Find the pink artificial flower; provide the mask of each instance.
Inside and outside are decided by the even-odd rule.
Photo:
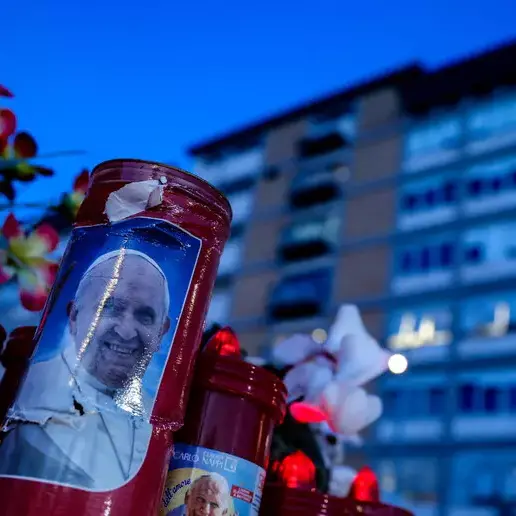
[[[17,122],[15,114],[11,110],[3,108],[0,108],[0,141],[6,142],[8,137],[10,137],[15,131]]]
[[[40,311],[43,307],[51,286],[54,282],[58,267],[57,263],[47,258],[48,254],[57,248],[59,241],[59,236],[53,227],[47,224],[42,224],[28,234],[24,232],[20,224],[14,215],[10,214],[5,221],[1,231],[6,241],[6,248],[0,251],[0,284],[6,282],[12,278],[16,277],[20,287],[20,297],[22,305],[29,311]]]

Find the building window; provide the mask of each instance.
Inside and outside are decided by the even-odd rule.
[[[412,275],[425,274],[437,270],[449,269],[453,267],[454,263],[454,244],[450,241],[437,241],[419,245],[408,246],[398,252],[398,270],[400,275]]]
[[[458,413],[464,414],[483,415],[491,417],[513,413],[512,396],[516,388],[516,374],[512,371],[498,369],[495,371],[482,371],[462,373],[459,379],[458,394]]]
[[[463,265],[461,269],[462,280],[469,282],[477,282],[516,274],[516,222],[503,222],[469,230],[463,236],[463,248],[462,253]]]
[[[413,127],[406,135],[404,169],[407,172],[417,172],[429,167],[442,165],[455,159],[459,156],[456,151],[460,144],[461,136],[461,123],[459,118],[455,115],[451,115],[443,118],[428,120]]]
[[[231,294],[227,291],[215,291],[212,296],[206,320],[206,326],[208,327],[215,323],[218,324],[223,325],[227,323],[229,315],[231,302]]]
[[[433,236],[422,241],[416,240],[412,243],[400,246],[395,249],[394,255],[395,259],[394,264],[395,270],[390,289],[399,294],[403,294],[427,290],[433,290],[446,287],[453,281],[456,256],[456,246],[454,236],[446,234],[439,236]]]
[[[466,338],[485,337],[499,337],[516,331],[516,292],[500,292],[495,294],[479,296],[465,299],[461,302],[460,309],[460,326]]]
[[[466,125],[469,138],[475,140],[484,139],[504,132],[508,130],[516,130],[516,93],[511,95],[494,97],[489,101],[475,106],[470,112],[467,117]]]
[[[512,155],[500,158],[475,165],[466,171],[465,180],[464,203],[464,207],[466,214],[472,215],[498,211],[502,209],[516,206],[516,156]]]
[[[445,307],[431,306],[426,307],[413,308],[397,311],[392,313],[389,318],[389,329],[388,346],[391,350],[396,351],[419,348],[429,346],[440,346],[449,344],[452,339],[452,313],[450,309]]]
[[[341,110],[326,112],[322,112],[312,117],[309,132],[309,136],[300,141],[299,152],[302,158],[314,158],[334,152],[347,147],[351,144],[354,139],[356,130],[356,118],[355,114],[349,111],[348,107],[345,112],[338,112]]]
[[[402,187],[399,202],[398,224],[401,229],[408,230],[426,226],[445,223],[454,219],[457,215],[458,201],[458,185],[456,179],[448,174],[406,184]]]
[[[317,316],[322,314],[330,296],[330,272],[327,268],[306,274],[289,276],[280,281],[273,291],[269,305],[269,312],[272,319],[276,321]]]
[[[297,174],[292,181],[290,192],[290,199],[291,207],[295,209],[302,208],[308,208],[319,204],[323,204],[334,200],[341,195],[342,184],[348,179],[350,174],[348,166],[342,162],[336,161],[315,170],[305,170]]]
[[[384,405],[384,418],[389,419],[398,420],[409,419],[426,418],[432,416],[441,417],[446,407],[446,392],[443,386],[429,384],[414,384],[409,387],[396,389],[392,388],[387,388],[381,395]]]
[[[515,505],[516,499],[516,451],[515,447],[502,449],[484,449],[480,451],[468,452],[459,452],[455,454],[453,466],[453,483],[450,490],[453,504],[459,506],[472,509],[472,515],[476,506],[487,514],[510,514]]]
[[[250,177],[256,177],[261,173],[263,165],[263,148],[260,146],[240,151],[231,151],[212,157],[204,157],[198,158],[194,168],[196,174],[208,181],[218,186],[227,185],[234,182],[238,182]]]
[[[407,503],[436,503],[438,498],[439,461],[435,458],[397,458],[394,460],[383,460],[378,462],[375,469],[378,473],[379,482],[381,491],[386,493],[385,502],[397,505],[403,505]]]
[[[332,251],[339,241],[340,217],[333,215],[328,215],[324,217],[311,218],[301,222],[297,222],[286,228],[281,236],[279,252],[281,259],[285,261],[298,261],[318,257]]]

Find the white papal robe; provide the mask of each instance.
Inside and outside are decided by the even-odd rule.
[[[7,429],[9,430],[0,447],[0,475],[19,476],[51,481],[99,491],[114,489],[126,483],[135,475],[145,458],[152,430],[148,417],[153,402],[145,395],[140,380],[131,400],[131,410],[120,409],[120,392],[108,388],[93,377],[78,363],[75,345],[68,334],[65,345],[57,356],[49,360],[32,364],[15,403],[10,411]]]

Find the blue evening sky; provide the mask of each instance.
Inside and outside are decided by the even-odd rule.
[[[516,36],[514,0],[425,0],[376,0],[353,2],[343,0],[293,1],[263,0],[259,2],[226,1],[128,0],[29,0],[4,2],[0,8],[1,82],[17,95],[12,104],[18,115],[21,128],[30,129],[40,142],[41,152],[79,149],[88,152],[85,156],[54,160],[57,176],[26,187],[22,199],[31,200],[51,195],[51,189],[66,190],[77,170],[113,157],[132,157],[171,162],[189,167],[185,151],[188,145],[337,89],[416,58],[433,67]]]

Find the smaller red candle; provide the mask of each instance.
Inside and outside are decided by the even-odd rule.
[[[230,328],[222,328],[211,338],[198,359],[184,426],[174,436],[174,449],[162,502],[162,515],[189,514],[211,514],[210,509],[216,507],[228,516],[236,515],[244,516],[258,513],[269,455],[273,429],[283,419],[286,409],[286,389],[282,381],[265,369],[242,361],[238,339]]]

